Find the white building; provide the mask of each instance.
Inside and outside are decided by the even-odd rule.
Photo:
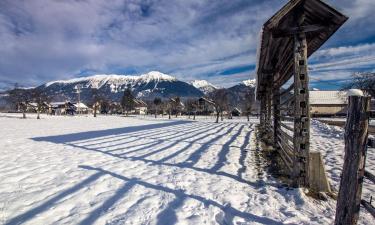
[[[342,115],[340,116],[346,115],[348,102],[347,92],[345,91],[310,91],[309,94],[310,111],[313,117],[314,116],[337,116]]]

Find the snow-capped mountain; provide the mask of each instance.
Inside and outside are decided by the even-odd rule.
[[[246,86],[251,87],[255,87],[256,85],[256,80],[254,79],[250,79],[248,80],[244,80],[242,83]]]
[[[212,92],[218,88],[216,87],[212,84],[205,80],[195,80],[189,83],[194,86],[196,88],[203,92],[204,94],[208,94]]]
[[[46,91],[48,94],[60,99],[65,99],[76,100],[77,96],[77,87],[79,86],[81,90],[81,97],[82,101],[89,101],[92,94],[92,89],[97,89],[98,92],[112,100],[118,101],[122,96],[123,92],[127,87],[131,88],[136,97],[146,99],[151,99],[155,97],[159,97],[166,98],[175,96],[186,97],[198,97],[203,95],[202,92],[193,86],[185,82],[177,80],[175,77],[155,71],[153,71],[148,73],[137,76],[123,75],[97,75],[67,80],[52,81],[38,87]]]

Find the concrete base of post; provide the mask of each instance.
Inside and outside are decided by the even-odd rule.
[[[329,183],[324,166],[322,157],[320,152],[310,152],[309,155],[309,186],[310,190],[317,192],[327,192],[327,193],[331,192],[330,184]]]

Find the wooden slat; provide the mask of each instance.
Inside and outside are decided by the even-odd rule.
[[[368,147],[375,148],[375,139],[371,138],[369,138],[368,141]]]
[[[283,138],[285,138],[289,141],[293,143],[293,137],[288,134],[284,131],[279,128],[278,131],[279,133],[280,131],[280,135],[281,134]]]
[[[294,89],[294,83],[292,83],[289,87],[281,92],[280,91],[280,96],[281,96],[288,93],[292,90]]]
[[[283,140],[282,136],[278,136],[278,142],[279,140],[278,144],[283,147],[283,149],[288,156],[292,159],[294,156],[293,150],[292,146],[291,146],[284,140]]]
[[[290,131],[294,132],[294,128],[292,127],[290,127],[283,123],[280,123],[281,126],[286,129]]]
[[[290,121],[290,122],[294,122],[294,117],[286,116],[280,116],[281,120]]]
[[[375,218],[375,210],[374,206],[371,205],[368,201],[362,200],[361,199],[361,203],[364,208]]]
[[[375,176],[371,173],[369,171],[365,170],[364,176],[375,184]]]
[[[290,96],[285,100],[281,103],[279,104],[282,105],[286,104],[292,100],[294,100],[295,96],[293,95]]]

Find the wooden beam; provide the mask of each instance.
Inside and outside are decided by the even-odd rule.
[[[283,29],[273,29],[272,32],[272,37],[276,38],[280,38],[287,37],[302,33],[316,32],[325,30],[326,28],[327,30],[327,26],[324,26],[316,24],[314,25],[308,25],[296,27],[291,27]]]
[[[307,187],[309,179],[308,175],[309,167],[309,149],[310,127],[310,118],[309,95],[309,82],[307,70],[307,47],[306,36],[303,32],[294,36],[294,95],[295,99],[294,110],[295,113],[294,118],[294,133],[293,144],[296,155],[294,165],[294,172],[293,176],[295,180],[295,186],[303,186]]]

